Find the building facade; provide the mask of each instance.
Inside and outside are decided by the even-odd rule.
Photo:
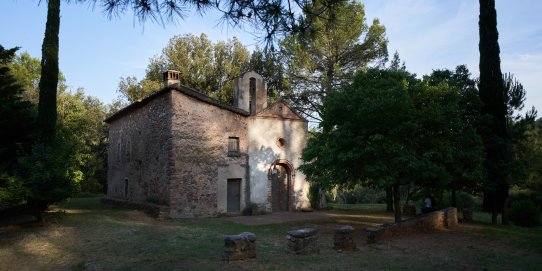
[[[307,140],[308,122],[282,100],[268,105],[266,84],[261,76],[254,72],[248,72],[234,80],[233,104],[225,104],[180,84],[178,72],[168,70],[164,75],[165,87],[149,96],[124,108],[106,120],[109,125],[108,200],[112,200],[162,206],[168,217],[202,217],[245,213],[263,213],[298,210],[310,206],[307,196],[308,185],[303,174],[296,169],[301,163],[300,157]]]

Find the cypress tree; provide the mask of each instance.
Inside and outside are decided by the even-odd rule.
[[[60,0],[48,0],[48,8],[46,25],[44,38],[42,46],[41,75],[39,86],[40,93],[39,97],[38,114],[38,130],[40,143],[48,144],[54,141],[55,135],[57,115],[57,110],[56,102],[59,71],[58,59],[59,43],[60,7]]]
[[[487,181],[484,185],[484,207],[492,213],[492,223],[497,224],[497,216],[499,212],[503,212],[503,224],[507,224],[504,212],[505,202],[508,197],[508,192],[509,186],[507,178],[508,153],[507,148],[508,142],[506,128],[506,112],[505,93],[500,64],[500,51],[498,41],[497,20],[494,0],[479,0],[480,6],[479,29],[480,40],[479,44],[480,58],[479,68],[480,72],[479,92],[480,98],[483,103],[481,111],[482,115],[488,118],[485,126],[481,128],[481,133],[484,143],[486,154],[485,167],[487,171]]]

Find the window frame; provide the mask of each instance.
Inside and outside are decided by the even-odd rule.
[[[227,144],[228,156],[240,156],[240,141],[239,137],[231,136],[228,138]]]

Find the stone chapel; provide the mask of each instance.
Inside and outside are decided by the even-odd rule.
[[[109,128],[108,186],[106,200],[148,206],[158,206],[162,216],[174,218],[187,217],[203,217],[223,215],[238,215],[245,212],[262,213],[299,210],[310,206],[307,196],[308,184],[303,174],[297,170],[301,162],[301,152],[307,142],[308,122],[283,100],[268,104],[266,84],[261,76],[253,71],[234,79],[233,104],[225,104],[181,84],[178,71],[165,71],[164,76],[164,88],[124,108],[105,120]]]

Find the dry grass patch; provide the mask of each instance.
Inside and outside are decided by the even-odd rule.
[[[226,218],[217,218],[158,221],[138,211],[103,205],[96,198],[86,199],[75,199],[60,205],[48,215],[48,222],[41,226],[11,227],[0,228],[0,270],[214,270],[440,270],[539,270],[542,265],[541,228],[525,229],[512,226],[494,226],[484,223],[463,225],[455,229],[411,234],[370,245],[366,244],[362,228],[376,224],[392,222],[392,215],[384,212],[384,205],[370,205],[334,206],[327,217],[320,219],[288,222],[266,225],[244,225],[230,221]],[[257,235],[257,259],[242,262],[226,263],[221,262],[224,234],[236,234],[245,231],[251,231]],[[320,256],[294,256],[286,253],[286,231],[302,227],[315,227],[319,230]],[[359,251],[338,253],[333,250],[333,230],[341,224],[352,224],[356,229],[356,244]]]

